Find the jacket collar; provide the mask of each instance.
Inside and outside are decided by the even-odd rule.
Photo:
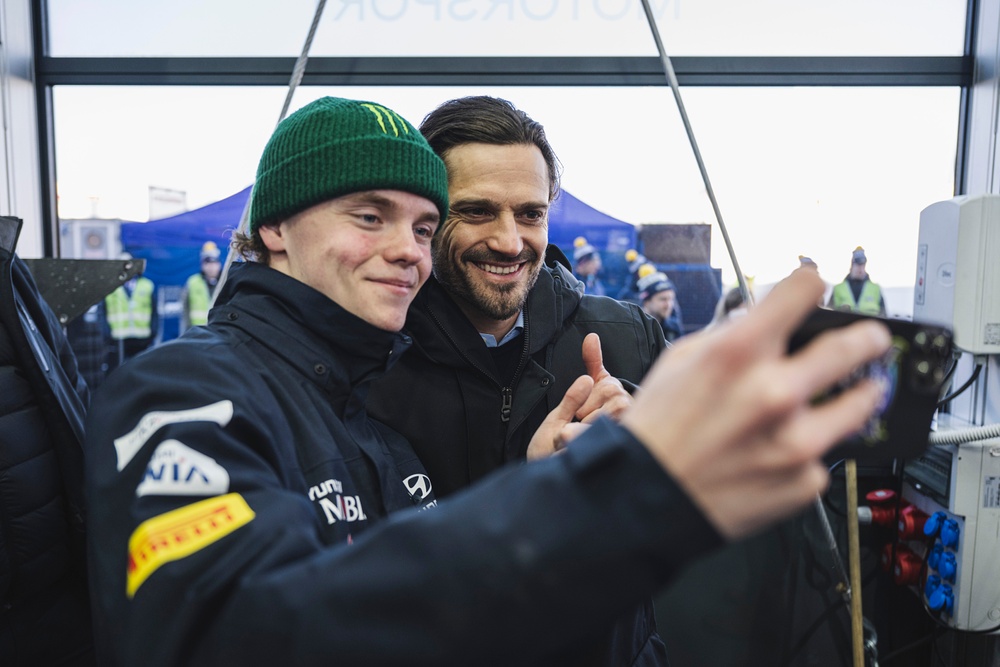
[[[381,375],[391,367],[411,343],[409,336],[380,329],[349,312],[317,290],[293,278],[259,263],[248,262],[234,265],[210,317],[210,323],[229,323],[245,331],[261,344],[299,368],[307,376],[352,387]]]

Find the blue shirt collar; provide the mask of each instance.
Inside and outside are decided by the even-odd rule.
[[[492,334],[479,332],[482,338],[487,347],[493,348],[502,346],[518,337],[522,333],[524,326],[523,310],[519,313],[513,328],[498,342]]]

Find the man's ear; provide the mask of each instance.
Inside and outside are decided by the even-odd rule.
[[[281,223],[261,225],[258,231],[262,241],[271,253],[277,253],[284,252],[285,248],[285,240]]]

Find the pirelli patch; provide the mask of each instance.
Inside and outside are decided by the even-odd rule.
[[[147,520],[138,526],[129,538],[129,556],[127,570],[127,596],[131,600],[139,588],[149,576],[164,564],[189,556],[217,541],[253,520],[256,515],[239,493],[230,493],[187,505]]]

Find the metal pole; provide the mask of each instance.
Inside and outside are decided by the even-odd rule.
[[[692,149],[695,157],[720,230],[726,245],[733,267],[736,272],[738,283],[745,303],[750,307],[753,302],[744,275],[740,267],[710,180],[682,99],[672,62],[665,50],[648,0],[642,0],[643,7],[660,56],[668,83],[672,91]]]
[[[302,50],[294,65],[285,99],[275,127],[277,127],[286,116],[295,91],[303,78],[309,52],[321,17],[327,0],[319,0]],[[232,243],[217,284],[211,296],[209,308],[213,307],[224,283],[227,279],[235,254]],[[237,231],[244,234],[247,229],[248,218],[252,194],[252,190],[243,209]]]

